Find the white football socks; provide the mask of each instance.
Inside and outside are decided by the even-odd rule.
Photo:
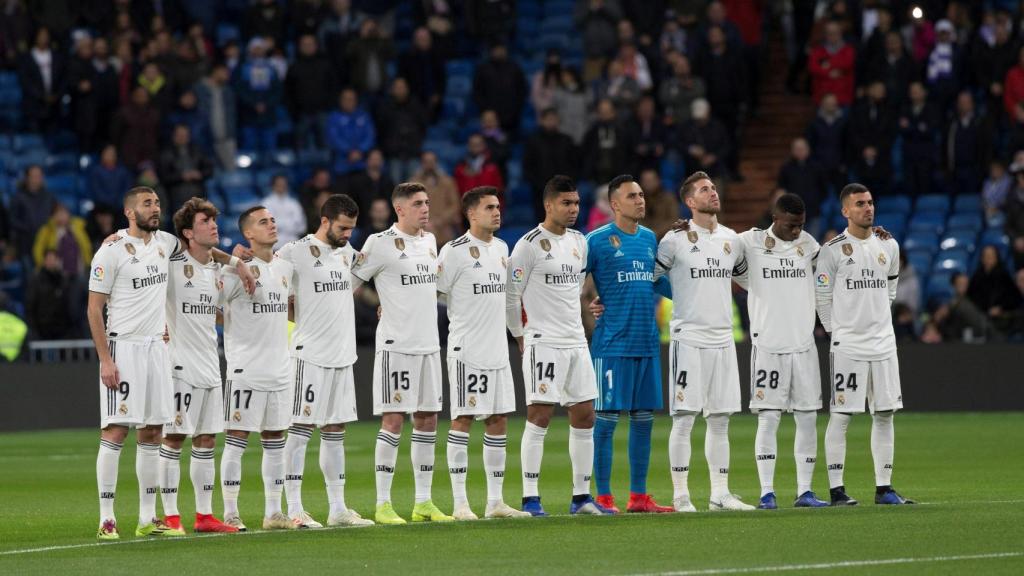
[[[221,464],[222,494],[224,509],[224,517],[228,518],[239,515],[238,510],[238,499],[241,483],[241,476],[242,458],[247,446],[248,438],[241,438],[226,434]]]
[[[448,432],[447,448],[447,459],[453,495],[454,507],[467,506],[468,502],[466,491],[466,482],[468,470],[468,446],[470,435],[464,432],[452,430]]]
[[[730,458],[730,448],[728,436],[729,415],[717,414],[706,417],[707,429],[705,439],[705,454],[709,469],[712,499],[721,499],[730,493],[728,482]]]
[[[139,487],[139,525],[151,524],[156,516],[156,500],[159,489],[159,444],[138,442],[137,446],[136,471]]]
[[[435,458],[436,431],[422,431],[413,429],[411,440],[411,459],[414,472],[415,490],[415,503],[427,502],[431,500],[433,474]]]
[[[691,437],[696,415],[692,413],[675,413],[673,417],[673,423],[670,433],[668,444],[670,467],[673,486],[674,499],[689,497],[688,482],[688,477],[691,455]]]
[[[851,414],[832,412],[825,432],[825,451],[830,489],[844,485],[844,470],[847,444],[846,433],[851,418]]]
[[[118,473],[118,467],[122,444],[107,440],[101,438],[96,465],[97,482],[100,510],[100,521],[115,519],[114,506]]]
[[[755,457],[761,489],[761,497],[774,492],[774,479],[777,457],[777,433],[781,418],[781,412],[777,410],[761,410],[758,414],[758,424],[755,439]]]
[[[178,505],[178,493],[180,482],[180,463],[181,449],[175,449],[166,445],[161,445],[159,449],[159,481],[161,500],[165,516],[179,516]]]
[[[375,459],[377,502],[378,506],[391,500],[391,489],[397,458],[400,436],[382,429],[378,432],[375,450]]]
[[[346,479],[345,470],[345,450],[344,446],[345,434],[344,430],[337,432],[326,432],[321,430],[321,438],[319,458],[320,467],[324,476],[329,505],[329,515],[341,514],[347,510],[344,496]]]
[[[278,439],[261,439],[263,451],[262,466],[262,476],[265,494],[265,517],[269,517],[282,512],[281,499],[285,473],[285,447],[286,441],[283,437]]]
[[[893,471],[894,449],[894,431],[893,412],[878,412],[872,415],[871,448],[874,464],[876,486],[891,486],[891,479]]]
[[[521,446],[521,459],[523,483],[523,497],[539,497],[538,486],[544,449],[544,441],[547,429],[526,421]]]
[[[794,411],[793,415],[796,426],[794,445],[794,454],[797,482],[797,497],[812,489],[812,481],[816,460],[817,448],[816,411]]]
[[[495,504],[503,501],[503,482],[505,473],[507,437],[506,435],[495,436],[484,434],[483,462],[487,480],[487,495],[488,505]]]
[[[196,505],[196,514],[209,515],[213,514],[212,505],[215,477],[214,448],[199,448],[193,447],[191,451],[190,466],[190,477],[194,490]]]
[[[289,427],[284,449],[286,465],[285,490],[289,516],[296,517],[303,512],[303,508],[301,491],[304,471],[307,446],[313,434],[313,429],[307,427],[294,425]]]
[[[593,469],[594,451],[593,428],[576,428],[570,426],[569,449],[571,463],[573,471],[573,496],[590,494],[590,483]]]

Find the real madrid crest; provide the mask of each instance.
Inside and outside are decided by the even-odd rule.
[[[470,248],[469,246],[469,252],[471,256],[475,259],[479,259],[480,255],[480,253],[479,248],[475,246],[471,246]]]
[[[125,249],[129,254],[134,256],[136,254],[136,250],[135,246],[131,243],[126,241],[125,245]]]
[[[776,244],[776,242],[774,238],[766,235],[765,240],[765,245],[766,249],[770,250],[774,248]]]
[[[285,276],[282,276],[281,279],[282,284],[284,288],[288,288],[288,284],[287,280]]]
[[[538,387],[540,393],[542,394],[546,394],[548,389],[547,384],[545,383],[540,383]]]
[[[311,410],[310,406],[306,405],[303,410],[303,415],[307,417],[311,416]]]
[[[365,260],[365,256],[363,252],[360,252],[356,253],[355,258],[353,264],[355,266],[361,265]]]
[[[696,231],[687,231],[687,237],[690,242],[695,244],[698,240],[698,235]]]
[[[405,244],[404,239],[400,238],[394,238],[394,243],[396,247],[399,251],[404,251],[405,249]]]
[[[797,254],[801,257],[805,256],[804,255],[804,251],[801,246],[797,246],[796,249]]]
[[[573,248],[572,252],[574,257],[579,260],[580,259],[581,259],[580,255],[577,249],[575,248]]]
[[[321,253],[319,247],[314,245],[310,245],[309,248],[311,255],[315,258],[319,258]]]
[[[118,413],[121,415],[127,415],[128,411],[128,407],[125,403],[121,403],[118,409]]]
[[[394,395],[394,402],[400,403],[402,401],[402,397],[400,393],[396,392]]]
[[[723,251],[727,254],[731,254],[731,246],[729,242],[724,242],[723,245]]]
[[[250,270],[254,278],[254,279],[258,279],[260,276],[260,270],[258,266],[256,265],[250,265]]]
[[[841,245],[841,249],[843,254],[848,257],[852,255],[853,249],[852,245],[849,243],[845,243]]]
[[[551,248],[551,245],[549,240],[545,238],[542,238],[539,243],[541,248],[545,251],[550,252]]]
[[[183,420],[181,413],[177,414],[174,421],[176,427],[177,426],[182,426]]]
[[[475,407],[477,403],[475,396],[474,397],[470,397],[468,400],[468,403],[470,407]]]
[[[162,248],[158,248],[158,253],[161,258],[165,258],[165,254]]]
[[[679,402],[683,402],[685,397],[684,392],[680,390],[676,394],[676,400]]]
[[[186,264],[183,268],[183,272],[184,276],[188,279],[192,278],[194,274],[194,270],[192,264]]]
[[[349,264],[348,256],[346,254],[342,254],[342,260],[344,265],[346,266],[350,265]]]
[[[609,237],[609,241],[613,248],[618,249],[621,247],[621,240],[618,236],[613,234]]]
[[[241,420],[241,416],[240,411],[236,410],[233,414],[232,416],[232,420],[236,422],[240,422]]]
[[[764,398],[764,394],[763,390],[757,390],[756,394],[755,395],[758,401],[759,400],[763,400]]]
[[[436,252],[434,248],[430,248],[428,251],[428,252],[432,259],[437,257]]]
[[[883,253],[879,253],[878,257],[878,261],[880,265],[885,266],[887,264],[887,260],[884,254]]]

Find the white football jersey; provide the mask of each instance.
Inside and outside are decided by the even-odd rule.
[[[437,291],[446,295],[449,321],[448,356],[472,367],[482,369],[500,369],[509,365],[506,330],[504,317],[508,252],[505,242],[495,237],[488,243],[468,233],[442,247],[439,257]]]
[[[170,256],[176,252],[179,245],[176,237],[165,232],[159,231],[153,234],[148,244],[141,239],[124,234],[112,242],[106,243],[97,251],[92,260],[89,285],[89,291],[108,295],[107,312],[107,335],[111,340],[162,336],[166,327],[166,303]]]
[[[731,229],[718,224],[713,231],[697,226],[691,219],[689,231],[669,231],[659,244],[656,262],[656,279],[668,271],[673,297],[673,315],[670,325],[672,339],[697,348],[716,348],[728,346],[733,340],[732,283],[733,276],[745,273],[744,247],[738,235]]]
[[[288,297],[292,274],[292,265],[279,257],[268,263],[256,257],[248,263],[256,282],[256,291],[251,295],[246,293],[237,273],[233,268],[225,268],[223,276],[225,353],[227,361],[227,379],[242,382],[254,390],[275,391],[288,388],[291,384],[290,362],[288,346]]]
[[[510,258],[506,304],[506,322],[513,337],[525,336],[526,345],[539,343],[554,347],[571,347],[586,346],[587,342],[582,322],[580,298],[586,271],[587,245],[584,235],[571,228],[561,235],[554,234],[539,225],[517,241]],[[526,326],[522,324],[522,309],[526,314]]]
[[[820,247],[814,238],[805,231],[794,241],[783,241],[770,230],[755,229],[740,234],[747,265],[747,273],[734,279],[749,292],[747,299],[752,343],[760,350],[777,354],[802,352],[814,347],[815,297],[813,274],[813,260]]]
[[[294,309],[295,327],[292,337],[292,356],[318,366],[339,368],[352,365],[357,360],[355,333],[353,290],[351,267],[356,254],[350,244],[340,248],[333,248],[311,234],[283,246],[277,253],[278,257],[292,264],[293,270],[290,287],[294,295]]]
[[[181,380],[196,388],[212,388],[221,386],[221,375],[216,322],[216,315],[221,309],[221,290],[220,267],[212,261],[206,264],[200,263],[186,250],[172,257],[170,261],[170,279],[167,290],[167,325],[170,337],[169,344],[173,378]]]
[[[381,299],[382,315],[376,332],[376,350],[418,355],[431,354],[440,350],[437,326],[437,254],[435,236],[425,231],[417,236],[406,235],[393,225],[390,229],[370,236],[366,241],[352,268],[352,274],[362,281],[374,280],[377,292]]]
[[[884,241],[873,234],[865,240],[857,239],[846,230],[820,249],[816,263],[816,287],[817,309],[824,328],[831,333],[831,352],[841,352],[848,358],[867,361],[885,359],[896,353],[896,344],[891,313],[891,302],[895,296],[899,270],[899,247],[894,238]]]

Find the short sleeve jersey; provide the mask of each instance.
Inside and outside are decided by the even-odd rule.
[[[352,365],[357,360],[355,334],[353,291],[351,269],[356,253],[350,245],[335,249],[311,234],[287,244],[278,251],[277,256],[294,267],[289,288],[294,292],[294,308],[295,328],[292,338],[292,356],[321,367],[342,367]]]
[[[169,344],[172,367],[172,376],[198,388],[212,388],[221,386],[221,375],[216,324],[216,316],[221,307],[221,290],[220,267],[215,262],[201,263],[186,250],[170,258],[170,279],[167,291],[167,325],[170,338]]]
[[[269,263],[255,257],[248,265],[256,281],[256,291],[251,295],[246,293],[236,272],[229,268],[223,272],[225,321],[224,336],[227,361],[227,379],[240,381],[256,390],[271,391],[287,389],[291,382],[288,342],[288,297],[292,274],[292,265],[280,258],[275,258]]]
[[[478,369],[499,369],[509,365],[505,317],[505,301],[508,248],[504,242],[496,237],[487,243],[467,233],[443,246],[439,256],[437,290],[446,295],[449,321],[448,355]]]
[[[854,237],[847,230],[820,249],[816,265],[816,289],[819,295],[825,295],[831,303],[831,351],[840,351],[849,358],[868,361],[888,358],[896,353],[896,342],[892,322],[889,283],[897,279],[899,272],[899,247],[894,239],[882,240],[873,234],[864,241]]]
[[[170,256],[179,249],[177,237],[158,230],[147,243],[141,239],[125,235],[102,246],[94,256],[91,265],[89,285],[89,291],[108,295],[107,312],[107,334],[110,339],[161,336],[166,328],[166,303]]]
[[[586,273],[587,245],[584,236],[576,230],[568,229],[561,235],[551,233],[542,226],[538,226],[519,240],[513,250],[509,264],[508,297],[521,296],[526,316],[524,335],[527,344],[539,343],[554,347],[571,347],[586,346],[587,342],[582,322],[580,301],[582,284]]]
[[[814,346],[815,298],[813,275],[813,260],[820,246],[810,234],[803,232],[794,241],[783,241],[770,230],[755,229],[739,234],[745,249],[748,284],[748,307],[752,342],[761,350],[777,354],[785,354],[806,351]]]
[[[431,354],[440,350],[437,326],[437,252],[435,236],[427,231],[413,237],[404,233],[396,225],[383,232],[372,235],[366,241],[351,272],[364,282],[374,280],[382,305],[382,316],[376,332],[376,349],[416,355]]]
[[[658,330],[655,321],[655,302],[654,283],[655,259],[658,243],[654,232],[642,226],[633,234],[628,234],[612,223],[587,234],[588,258],[586,268],[606,309],[597,322],[591,339],[591,354],[596,357],[640,357],[653,356],[660,353]]]
[[[697,348],[718,348],[728,346],[733,339],[732,324],[732,279],[735,274],[743,274],[746,269],[742,242],[732,229],[718,224],[713,231],[698,226],[691,221],[689,231],[671,231],[665,235],[659,245],[657,261],[659,267],[668,272],[672,288],[674,306],[670,326],[672,339]]]

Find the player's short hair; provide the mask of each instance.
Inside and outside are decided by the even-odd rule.
[[[850,183],[843,187],[840,193],[840,204],[845,203],[846,198],[853,194],[857,194],[867,192],[870,190],[864,185],[857,183]]]
[[[358,217],[359,212],[359,208],[356,202],[350,196],[343,194],[333,194],[327,198],[320,210],[320,216],[331,221],[335,220],[338,216],[343,215],[352,218]]]
[[[608,185],[608,197],[610,201],[613,194],[624,184],[635,182],[635,180],[633,176],[629,174],[622,174],[613,178]]]
[[[543,200],[550,200],[555,198],[560,194],[566,192],[573,192],[577,190],[576,184],[569,176],[561,175],[555,175],[546,182],[543,192]]]
[[[679,194],[683,200],[692,196],[696,189],[696,182],[706,179],[711,180],[710,176],[706,173],[702,171],[697,171],[692,174],[683,181],[680,187]]]
[[[157,194],[153,188],[146,186],[137,186],[129,189],[124,195],[123,204],[126,208],[134,205],[137,196],[144,193]]]
[[[464,214],[481,203],[482,199],[488,196],[492,196],[499,197],[499,193],[497,188],[492,186],[479,186],[471,189],[464,194],[462,198],[462,210]]]
[[[249,224],[250,216],[257,211],[266,209],[266,207],[261,205],[256,205],[246,210],[239,216],[238,223],[239,231],[244,233],[247,228]]]
[[[799,195],[792,193],[785,193],[777,199],[774,209],[777,213],[783,213],[795,215],[803,215],[806,211],[805,203]]]
[[[419,192],[427,192],[426,186],[424,184],[416,182],[404,182],[397,185],[393,190],[391,198],[393,202],[397,201],[401,199],[408,198]]]
[[[184,237],[184,231],[192,229],[197,215],[204,214],[211,219],[215,219],[219,215],[219,211],[215,205],[208,200],[196,197],[193,197],[184,203],[173,215],[173,223],[176,234],[187,247],[188,240]]]

